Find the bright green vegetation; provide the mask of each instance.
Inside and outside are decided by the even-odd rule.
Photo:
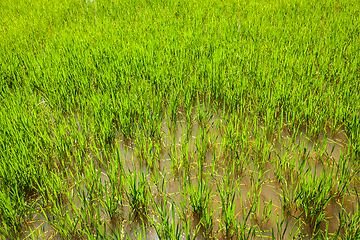
[[[1,0],[0,6],[0,239],[48,239],[56,236],[66,239],[141,239],[146,235],[148,239],[290,239],[356,239],[360,234],[360,173],[360,0],[295,0],[291,1],[149,0],[132,1],[122,0],[53,0],[19,1]]]

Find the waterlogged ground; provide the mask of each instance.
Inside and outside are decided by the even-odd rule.
[[[360,54],[360,4],[358,0],[321,1],[303,0],[281,1],[189,0],[183,1],[43,0],[14,2],[10,0],[1,0],[0,5],[0,147],[0,239],[11,239],[346,239],[356,239],[360,234],[360,200],[358,192],[360,180]]]
[[[246,233],[252,225],[255,234],[249,234],[250,239],[264,239],[276,236],[285,239],[300,238],[309,240],[314,233],[314,228],[310,226],[302,207],[294,198],[298,198],[301,187],[315,195],[322,192],[326,187],[328,200],[318,210],[323,217],[316,230],[332,234],[338,231],[340,224],[338,217],[343,208],[352,213],[355,198],[350,196],[338,197],[336,194],[340,186],[338,169],[344,160],[348,142],[342,128],[337,133],[329,135],[322,131],[316,140],[308,136],[303,126],[292,132],[285,125],[276,133],[265,136],[265,125],[250,114],[236,120],[211,104],[200,103],[194,106],[191,115],[192,121],[189,125],[179,112],[175,126],[166,118],[160,125],[161,141],[156,142],[140,134],[133,139],[127,139],[117,133],[111,144],[114,149],[114,155],[106,156],[103,152],[89,153],[81,158],[85,164],[84,171],[77,170],[64,187],[62,194],[66,196],[62,206],[66,215],[76,220],[76,212],[86,211],[100,222],[104,229],[102,234],[110,239],[123,238],[160,239],[150,219],[159,221],[156,206],[162,201],[166,202],[169,219],[174,226],[184,227],[181,217],[188,219],[190,237],[196,235],[196,239],[221,238],[233,238],[224,232],[226,217],[244,227]],[[53,214],[45,209],[31,215],[31,220],[23,225],[27,229],[22,235],[23,240],[35,236],[45,239],[62,239],[51,223]],[[140,191],[139,183],[144,181],[146,188],[145,192],[137,194],[147,194],[148,215],[139,217],[129,202],[134,199],[127,197],[127,193],[133,190],[126,178],[137,174],[135,191]],[[202,219],[189,202],[191,192],[187,186],[192,186],[199,195],[199,200],[207,194],[209,199],[205,211],[209,212],[211,226],[204,224]],[[111,219],[107,210],[101,202],[103,198],[110,198],[111,189],[114,185],[114,178],[108,177],[116,171],[116,179],[123,184],[123,192],[110,201],[123,203],[116,206],[118,214]],[[82,132],[82,120],[76,113],[64,118],[74,118],[72,129]],[[229,146],[240,133],[246,140],[232,152]],[[93,195],[94,201],[90,206],[94,209],[89,211],[86,198],[93,194],[88,190],[97,185]],[[179,230],[179,239],[186,239],[185,233]],[[42,101],[43,106],[51,117],[51,110]],[[235,133],[229,128],[228,124],[235,124]],[[170,205],[184,208],[184,213],[179,208],[169,209]],[[230,210],[227,217],[223,210],[229,206]],[[198,187],[202,182],[206,188],[202,191]],[[317,199],[311,199],[309,209]],[[75,224],[74,228],[82,229],[80,224]],[[358,184],[350,179],[348,184]],[[316,181],[326,181],[322,186]],[[238,227],[232,231],[240,231]],[[300,184],[310,184],[305,187]],[[122,176],[123,182],[119,181]]]

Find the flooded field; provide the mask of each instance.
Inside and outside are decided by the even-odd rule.
[[[170,121],[166,115],[159,126],[160,134],[158,139],[148,137],[146,132],[139,130],[133,139],[127,139],[116,132],[109,146],[113,150],[109,153],[90,150],[85,154],[71,157],[63,176],[67,184],[57,193],[62,196],[59,212],[39,208],[24,226],[26,230],[22,235],[23,240],[36,236],[42,239],[66,239],[67,231],[62,234],[59,230],[64,227],[80,234],[84,225],[91,229],[92,224],[97,237],[112,239],[160,239],[164,238],[179,239],[195,238],[200,239],[232,239],[241,234],[252,239],[274,238],[291,239],[296,238],[311,239],[314,234],[322,233],[335,234],[340,228],[339,214],[353,212],[355,196],[345,195],[341,192],[350,190],[357,174],[350,167],[346,155],[348,143],[343,128],[337,133],[328,135],[323,130],[317,139],[309,137],[305,128],[300,126],[294,132],[279,124],[275,132],[265,135],[266,127],[263,122],[251,115],[246,115],[242,118],[233,114],[221,114],[225,112],[212,104],[200,103],[194,106],[188,122],[180,112],[175,123]],[[78,132],[79,136],[85,132],[83,119],[75,114],[64,117],[74,124],[69,128]],[[62,222],[52,221],[62,217]],[[53,159],[59,166],[62,162]],[[306,200],[299,200],[306,194]],[[90,141],[89,145],[97,145]]]
[[[230,0],[179,1],[55,0],[22,1],[15,4],[9,0],[2,0],[0,4],[0,148],[0,239],[237,239],[357,239],[360,234],[360,200],[359,195],[360,173],[360,42],[358,27],[360,23],[360,2],[356,1],[299,0],[278,2]]]

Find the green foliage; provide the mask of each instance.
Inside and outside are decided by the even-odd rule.
[[[198,237],[250,239],[256,237],[284,239],[308,236],[315,238],[356,238],[358,226],[357,188],[359,184],[360,130],[360,37],[360,4],[359,0],[345,1],[305,0],[281,1],[227,0],[181,1],[143,0],[139,1],[91,0],[17,1],[1,0],[0,8],[0,238],[32,238],[61,236],[66,239],[141,238],[155,232],[161,239],[179,238],[194,239]]]

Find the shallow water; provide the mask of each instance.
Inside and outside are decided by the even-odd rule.
[[[118,151],[125,173],[130,173],[136,171],[145,175],[150,187],[152,196],[157,200],[161,193],[153,181],[154,171],[162,172],[166,185],[166,192],[177,206],[183,201],[180,192],[184,190],[185,186],[184,178],[196,186],[199,182],[199,173],[211,176],[211,200],[210,209],[214,209],[213,216],[213,235],[219,237],[224,233],[218,231],[223,227],[221,201],[219,194],[218,184],[225,178],[229,176],[229,166],[235,166],[236,172],[231,178],[235,185],[240,186],[235,190],[235,210],[234,214],[239,223],[250,225],[256,223],[264,236],[272,237],[272,230],[275,236],[283,235],[286,240],[295,237],[291,231],[291,227],[299,225],[294,219],[281,213],[281,207],[283,203],[281,198],[282,188],[276,173],[278,168],[285,173],[284,178],[289,183],[291,176],[299,176],[296,172],[301,162],[305,160],[305,169],[310,168],[313,176],[320,177],[322,172],[329,173],[331,163],[337,163],[346,150],[347,143],[346,136],[343,132],[330,136],[324,142],[324,132],[320,133],[319,139],[312,139],[307,136],[305,127],[300,128],[296,137],[292,140],[292,134],[285,129],[281,133],[281,138],[277,137],[271,138],[263,136],[263,128],[260,122],[256,128],[250,127],[247,132],[250,140],[249,144],[250,150],[244,145],[237,151],[244,154],[238,161],[231,151],[224,151],[227,141],[225,121],[220,115],[214,114],[204,122],[194,121],[190,128],[184,120],[176,121],[176,128],[171,129],[166,120],[163,121],[161,128],[163,135],[157,152],[154,145],[149,153],[157,154],[152,171],[147,167],[149,163],[140,159],[139,142],[125,139],[119,134],[114,143]],[[141,239],[158,239],[155,229],[147,225],[144,235],[142,225],[130,216],[131,209],[125,199],[122,208],[122,221],[112,221],[97,200],[101,221],[107,224],[106,234],[110,237],[114,234],[113,229],[120,229],[120,235],[134,238],[141,235]],[[34,214],[23,235],[24,240],[30,233],[30,229],[36,229],[39,239],[46,239],[55,232],[50,225],[41,216]],[[96,163],[101,162],[111,162],[115,164],[114,160],[108,159],[101,153],[89,153],[84,159],[91,158],[100,174],[97,181],[103,186],[110,184],[107,168]],[[79,191],[88,196],[87,188],[91,183],[87,181],[87,177],[83,174],[77,177],[83,187],[72,188],[74,206],[78,209],[84,208],[84,203],[80,196]],[[340,224],[337,219],[340,209],[337,203],[331,200],[325,209],[330,220],[328,231],[335,232]],[[200,221],[191,211],[189,205],[187,215],[191,222],[192,233]],[[83,132],[82,119],[75,114],[67,117],[75,119],[76,126],[72,129],[79,132]],[[256,212],[244,223],[244,219],[253,204],[257,205]],[[262,221],[266,207],[272,202],[269,218]],[[300,233],[311,236],[311,229],[303,226]],[[196,239],[206,239],[203,235],[205,228],[201,227]],[[298,217],[301,215],[298,211],[290,210],[291,214]],[[320,229],[326,229],[326,222],[320,223]],[[150,212],[154,212],[154,203],[150,203]],[[295,194],[290,184],[288,188],[290,194]],[[61,239],[60,234],[55,234],[52,239]],[[183,168],[188,168],[187,174],[183,175]],[[351,205],[350,201],[344,208],[349,209]],[[176,223],[180,219],[176,210]],[[261,159],[262,153],[269,157]],[[283,221],[283,226],[278,227],[279,222]],[[254,150],[260,149],[259,156]],[[183,158],[183,153],[187,153],[187,157]],[[193,113],[195,118],[196,112],[195,107]],[[263,142],[256,142],[259,138]],[[234,160],[239,162],[234,165]]]

